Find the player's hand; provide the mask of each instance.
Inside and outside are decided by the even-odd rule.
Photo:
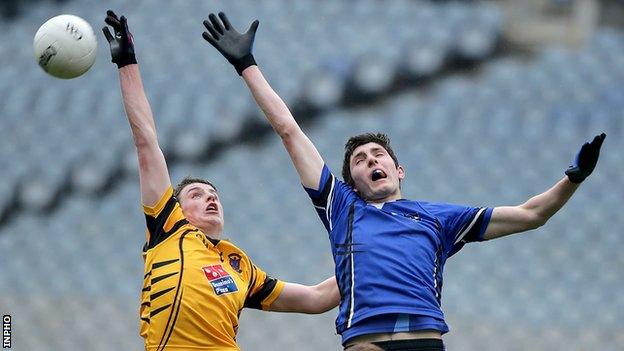
[[[112,35],[108,27],[103,27],[102,30],[110,46],[112,62],[117,64],[118,68],[121,68],[127,65],[137,63],[135,53],[132,34],[129,32],[127,22],[125,16],[118,17],[112,10],[108,10],[105,23],[114,29],[115,36]]]
[[[242,75],[242,71],[248,67],[256,64],[252,51],[255,34],[259,23],[258,19],[254,21],[246,33],[242,34],[232,27],[226,15],[222,11],[217,16],[211,12],[207,20],[202,21],[208,31],[203,33],[203,38],[216,48],[234,67],[239,75]]]
[[[601,147],[603,142],[606,137],[606,133],[602,133],[599,135],[595,136],[591,142],[587,142],[583,144],[580,150],[577,154],[572,164],[565,172],[571,182],[579,184],[592,173],[597,163]]]

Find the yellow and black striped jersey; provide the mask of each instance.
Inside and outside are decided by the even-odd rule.
[[[272,278],[253,264],[243,251],[228,241],[209,239],[198,229],[187,221],[177,200],[173,195],[173,190],[170,186],[155,207],[144,207],[147,226],[147,239],[143,252],[145,267],[140,312],[141,322],[140,335],[145,339],[145,350],[239,350],[235,340],[238,327],[238,318],[243,307],[267,309],[283,290],[284,282]]]

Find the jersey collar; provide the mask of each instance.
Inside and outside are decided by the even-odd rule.
[[[392,203],[400,201],[406,201],[408,200],[404,199],[400,198],[402,199],[397,199],[384,202],[379,203],[375,202],[367,202],[367,205],[371,205],[377,208],[378,209],[382,209],[383,206],[387,203]]]

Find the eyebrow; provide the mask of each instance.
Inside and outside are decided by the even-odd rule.
[[[372,152],[372,153],[380,151],[384,151],[386,150],[382,147],[374,147],[369,150]]]
[[[354,160],[358,157],[367,155],[366,154],[366,151],[361,151],[354,155],[353,156],[352,160]],[[381,147],[374,147],[370,149],[370,152],[373,153],[380,151],[385,151],[385,149]]]
[[[186,193],[187,194],[195,190],[204,191],[204,189],[202,187],[198,186],[193,186],[187,190]],[[218,196],[218,192],[215,190],[213,189],[209,189],[208,192]]]

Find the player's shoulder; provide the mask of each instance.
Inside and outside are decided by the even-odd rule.
[[[322,173],[320,182],[321,188],[328,197],[332,192],[336,197],[339,193],[341,197],[351,197],[354,199],[359,198],[353,188],[343,180],[332,173],[330,169],[325,165]]]
[[[148,204],[142,204],[143,210],[144,213],[149,216],[156,217],[164,212],[168,213],[173,211],[177,207],[179,207],[179,203],[177,199],[174,195],[173,189],[170,185],[160,196],[158,201],[156,203],[147,205]]]
[[[248,256],[246,252],[240,247],[229,239],[230,238],[226,238],[218,241],[218,244],[220,248],[224,253],[231,254],[235,254],[239,256],[244,258],[248,258]]]
[[[238,271],[239,270],[249,272],[254,263],[250,256],[241,248],[230,240],[228,239],[223,239],[219,241],[218,249],[221,253],[221,258],[222,262],[228,263],[232,267]]]

